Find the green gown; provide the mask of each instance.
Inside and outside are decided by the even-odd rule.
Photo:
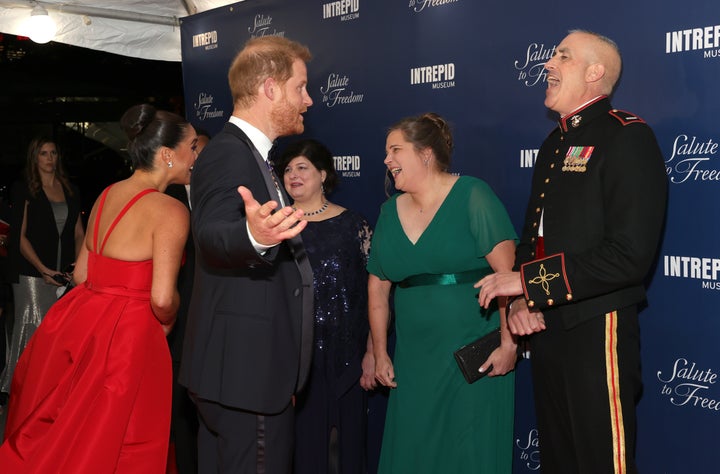
[[[453,285],[416,286],[407,288],[396,286],[394,299],[396,340],[393,362],[397,385],[390,394],[379,468],[379,474],[511,473],[512,462],[514,398],[514,372],[498,377],[486,377],[470,385],[465,381],[453,357],[456,349],[499,326],[499,313],[495,307],[484,311],[478,304],[473,282]],[[503,240],[516,240],[516,234],[503,205],[485,182],[471,177],[460,176],[427,228],[414,245],[406,236],[398,218],[395,195],[383,204],[372,241],[368,271],[382,279],[399,282],[411,275],[455,273],[476,269],[492,272],[484,256]]]

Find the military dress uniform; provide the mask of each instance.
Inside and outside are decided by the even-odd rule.
[[[539,150],[521,241],[517,249],[516,268],[521,272],[524,294],[528,306],[543,312],[547,329],[534,335],[531,340],[533,381],[539,434],[542,470],[551,473],[615,473],[635,472],[635,407],[641,388],[639,333],[637,305],[645,300],[644,280],[654,262],[664,220],[667,194],[667,179],[662,155],[652,130],[643,120],[629,113],[612,109],[607,96],[601,96],[561,119]]]

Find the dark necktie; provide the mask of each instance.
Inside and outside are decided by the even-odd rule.
[[[274,167],[274,161],[277,156],[277,145],[274,143],[268,154],[268,158],[265,161],[274,184],[279,198],[281,207],[285,207],[285,202],[278,178],[275,172]]]
[[[278,158],[278,147],[276,142],[273,142],[273,143],[268,153],[267,157],[267,161],[270,165],[274,167]]]

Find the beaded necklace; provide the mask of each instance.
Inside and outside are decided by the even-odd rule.
[[[304,216],[312,216],[320,214],[326,210],[328,210],[327,209],[329,205],[329,201],[324,201],[323,205],[318,209],[314,211],[310,212],[306,212],[305,211]]]

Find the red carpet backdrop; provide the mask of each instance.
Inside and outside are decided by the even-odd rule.
[[[645,119],[654,129],[666,161],[670,192],[665,233],[653,275],[649,280],[648,304],[641,314],[644,391],[639,407],[638,461],[641,472],[674,474],[719,472],[715,446],[720,430],[720,350],[717,340],[720,333],[720,247],[718,243],[720,208],[720,4],[715,0],[672,1],[668,0],[607,1],[590,8],[583,2],[562,2],[562,9],[546,2],[482,2],[471,0],[251,0],[186,18],[182,24],[182,59],[187,112],[192,123],[215,134],[233,111],[225,74],[234,55],[251,36],[282,35],[308,45],[314,56],[309,66],[309,92],[315,103],[306,115],[306,136],[322,140],[333,152],[342,182],[332,199],[375,220],[385,196],[384,142],[387,127],[404,116],[435,110],[453,123],[456,144],[452,172],[484,178],[503,200],[519,232],[538,146],[555,126],[556,117],[543,107],[546,74],[542,66],[569,29],[580,28],[599,32],[616,40],[623,54],[624,71],[612,103]],[[529,363],[518,365],[514,473],[539,471],[538,444],[530,392]]]

